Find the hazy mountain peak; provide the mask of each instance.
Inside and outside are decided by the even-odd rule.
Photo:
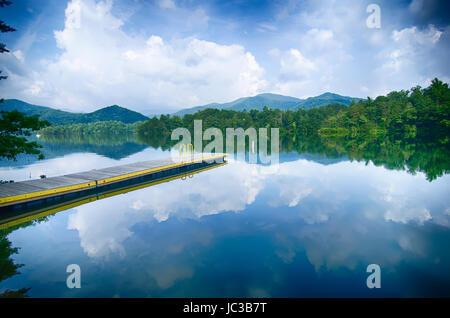
[[[3,110],[10,111],[16,109],[28,115],[40,115],[41,119],[46,120],[57,125],[63,124],[86,123],[100,121],[120,121],[126,123],[133,123],[139,121],[144,121],[149,118],[139,113],[117,105],[113,105],[105,107],[90,113],[75,113],[54,109],[49,107],[34,105],[15,99],[9,99],[0,104],[0,108]]]
[[[295,110],[299,108],[306,109],[323,106],[334,103],[338,103],[346,105],[350,104],[352,100],[358,101],[360,98],[349,97],[329,92],[326,92],[321,95],[304,99],[271,93],[263,93],[250,97],[243,97],[231,102],[219,104],[217,103],[213,103],[181,110],[175,113],[174,115],[182,116],[186,114],[191,114],[207,108],[213,108],[239,111],[246,110],[248,111],[253,109],[257,110],[261,110],[266,106],[274,109],[289,110],[287,109]]]

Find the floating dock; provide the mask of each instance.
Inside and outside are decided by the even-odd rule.
[[[176,162],[172,159],[154,160],[129,164],[84,172],[55,177],[2,184],[0,184],[0,208],[16,205],[21,205],[37,201],[41,202],[53,198],[104,188],[119,186],[135,179],[144,178],[159,179],[175,175],[195,169],[199,169],[213,164],[222,162],[226,154],[194,154],[186,158],[180,158],[180,161]]]
[[[24,204],[11,205],[0,209],[0,230],[6,229],[15,226],[64,211],[76,207],[96,201],[122,194],[146,188],[178,179],[186,180],[191,178],[195,175],[204,171],[216,168],[228,164],[224,161],[221,163],[202,163],[204,167],[192,169],[191,165],[187,171],[164,177],[154,180],[154,174],[132,179],[119,185],[117,183],[110,187],[100,187],[86,191],[78,192],[65,196],[54,197],[38,201],[31,202],[31,204],[24,203]]]

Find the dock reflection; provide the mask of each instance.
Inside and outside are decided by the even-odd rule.
[[[1,230],[43,217],[55,214],[59,212],[92,202],[141,189],[172,181],[178,179],[184,180],[192,178],[196,174],[228,164],[226,161],[221,163],[214,163],[207,166],[208,167],[194,169],[168,177],[161,178],[156,180],[150,177],[146,179],[145,177],[138,180],[131,180],[125,185],[117,187],[102,187],[86,191],[81,194],[74,193],[73,196],[67,197],[67,196],[57,199],[48,200],[33,204],[25,204],[0,208],[0,230]]]

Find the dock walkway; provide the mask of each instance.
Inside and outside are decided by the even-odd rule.
[[[42,199],[74,192],[78,192],[105,186],[135,178],[172,170],[176,173],[182,168],[188,168],[199,163],[210,162],[214,162],[217,160],[222,160],[227,154],[196,154],[175,163],[172,159],[153,160],[100,169],[96,169],[84,172],[40,179],[0,184],[0,208],[3,207]]]

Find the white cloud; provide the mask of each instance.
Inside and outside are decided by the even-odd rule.
[[[386,44],[384,48],[375,56],[379,64],[374,70],[374,77],[377,81],[380,93],[386,93],[393,90],[408,89],[413,86],[418,85],[422,85],[427,82],[429,78],[441,77],[442,68],[437,69],[436,60],[429,57],[437,54],[436,48],[439,44],[441,38],[444,33],[432,25],[428,25],[426,28],[420,29],[415,26],[398,30],[393,30],[391,34],[391,41]]]
[[[424,208],[414,208],[402,207],[404,208],[394,211],[390,209],[385,213],[385,219],[388,220],[397,222],[406,223],[413,221],[417,222],[422,225],[424,222],[432,219],[431,215],[428,209]]]
[[[24,56],[21,50],[17,50],[12,52],[15,57],[21,62],[23,63],[24,61]]]
[[[273,32],[278,30],[278,29],[275,25],[268,23],[259,23],[258,26],[257,30],[261,32],[271,31]]]
[[[9,78],[0,88],[3,97],[24,99],[29,102],[73,110],[90,111],[102,106],[117,104],[147,113],[158,112],[170,112],[176,109],[214,102],[227,102],[240,97],[266,92],[279,93],[303,98],[330,91],[349,96],[372,96],[425,83],[436,76],[445,80],[448,67],[446,60],[449,27],[431,25],[423,27],[408,23],[406,28],[404,21],[424,9],[424,1],[415,0],[401,10],[389,14],[384,4],[382,29],[371,29],[366,26],[366,4],[352,1],[306,1],[300,7],[295,0],[275,6],[273,19],[263,19],[247,28],[246,22],[238,19],[226,19],[209,7],[185,2],[182,6],[172,0],[156,1],[156,12],[161,19],[143,23],[129,14],[117,15],[112,1],[86,0],[73,0],[67,5],[64,28],[54,33],[60,52],[58,56],[48,55],[39,64],[33,52],[35,44],[40,41],[41,33],[35,30],[46,21],[47,15],[39,16],[16,42],[13,52],[21,52],[17,56],[2,54],[0,61]],[[254,28],[265,32],[254,32],[252,37],[245,35]],[[271,43],[270,47],[260,46],[264,43]]]
[[[175,108],[193,106],[198,103],[206,103],[214,101],[226,101],[243,96],[254,95],[262,91],[267,84],[263,78],[264,70],[256,61],[254,56],[240,45],[224,45],[191,37],[182,39],[175,39],[168,42],[156,35],[145,38],[130,35],[121,30],[124,22],[111,13],[112,2],[96,2],[92,0],[74,0],[67,6],[64,30],[55,32],[55,39],[62,52],[55,60],[49,61],[43,71],[24,78],[13,78],[10,83],[19,87],[22,95],[14,97],[34,100],[47,105],[55,106],[77,111],[89,111],[105,105],[118,104],[138,110],[151,112],[152,108],[163,108],[170,112]],[[197,13],[205,16],[203,11]]]
[[[332,30],[314,28],[309,30],[306,34],[305,42],[308,44],[312,42],[316,42],[316,46],[321,46],[321,47],[325,46],[330,43],[331,40],[333,39],[334,35]]]
[[[299,50],[295,49],[291,49],[282,55],[280,62],[281,67],[280,74],[280,79],[283,81],[293,81],[302,80],[308,77],[312,71],[316,70],[316,66],[314,62],[303,56]]]
[[[345,44],[346,38],[331,28],[320,28],[316,26],[314,22],[312,27],[305,32],[299,33],[297,43],[289,50],[282,53],[274,50],[268,52],[274,57],[276,52],[280,57],[280,67],[279,80],[274,86],[276,92],[283,94],[304,98],[321,94],[327,91],[331,91],[341,93],[345,95],[352,95],[345,91],[341,91],[339,88],[342,81],[338,76],[345,68],[346,63],[354,61],[352,55],[348,53]]]
[[[280,52],[280,68],[278,80],[273,86],[274,91],[281,94],[294,96],[302,98],[306,98],[314,95],[318,95],[328,90],[336,91],[332,84],[334,80],[333,71],[337,64],[331,65],[329,60],[324,57],[317,56],[313,59],[306,57],[303,53],[296,49],[291,49],[284,52]],[[271,52],[276,54],[276,51]]]
[[[83,206],[78,213],[72,214],[69,217],[67,228],[77,230],[81,240],[81,246],[89,257],[105,257],[112,253],[118,253],[122,258],[127,254],[123,247],[122,242],[134,233],[128,229],[137,220],[131,221],[130,213],[126,213],[125,204],[116,202],[116,206],[122,206],[121,210],[114,210],[114,214],[110,209],[105,209],[100,211],[96,208],[100,205],[91,205]],[[102,223],[102,227],[93,227],[93,222],[98,222]],[[90,217],[85,217],[85,213],[89,213]],[[137,215],[136,217],[140,220],[143,218]],[[108,219],[108,222],[101,221]],[[99,202],[101,207],[101,202]]]
[[[407,44],[410,43],[415,43],[423,45],[430,44],[435,44],[440,38],[443,32],[437,29],[433,25],[429,25],[427,29],[421,31],[415,26],[409,28],[405,28],[399,31],[393,30],[392,37],[395,42],[402,42]]]
[[[416,85],[421,85],[429,78],[444,78],[448,68],[445,62],[445,52],[448,46],[448,28],[430,25],[425,28],[413,25],[404,26],[404,21],[411,18],[411,13],[415,14],[424,9],[424,1],[413,1],[408,10],[388,11],[388,4],[382,5],[382,29],[371,29],[366,27],[367,12],[365,3],[344,0],[331,2],[318,0],[303,2],[301,10],[288,10],[289,14],[283,18],[283,24],[290,23],[296,27],[289,30],[283,38],[283,42],[298,50],[315,64],[316,70],[300,81],[275,83],[276,92],[301,97],[313,96],[328,90],[350,96],[376,96],[393,90],[408,89]],[[367,87],[361,95],[361,86]],[[286,8],[292,5],[286,4]]]
[[[24,63],[25,59],[23,52],[19,50],[14,51],[0,54],[0,59],[2,75],[8,75],[9,77],[7,81],[2,81],[2,86],[8,85],[11,79],[14,79],[14,76],[25,76],[28,71]]]
[[[187,25],[190,27],[197,26],[202,29],[207,29],[210,18],[207,14],[203,8],[199,7],[189,14],[187,20]]]
[[[45,86],[45,84],[43,81],[37,80],[30,84],[30,86],[26,89],[26,93],[27,93],[32,96],[39,96]]]

